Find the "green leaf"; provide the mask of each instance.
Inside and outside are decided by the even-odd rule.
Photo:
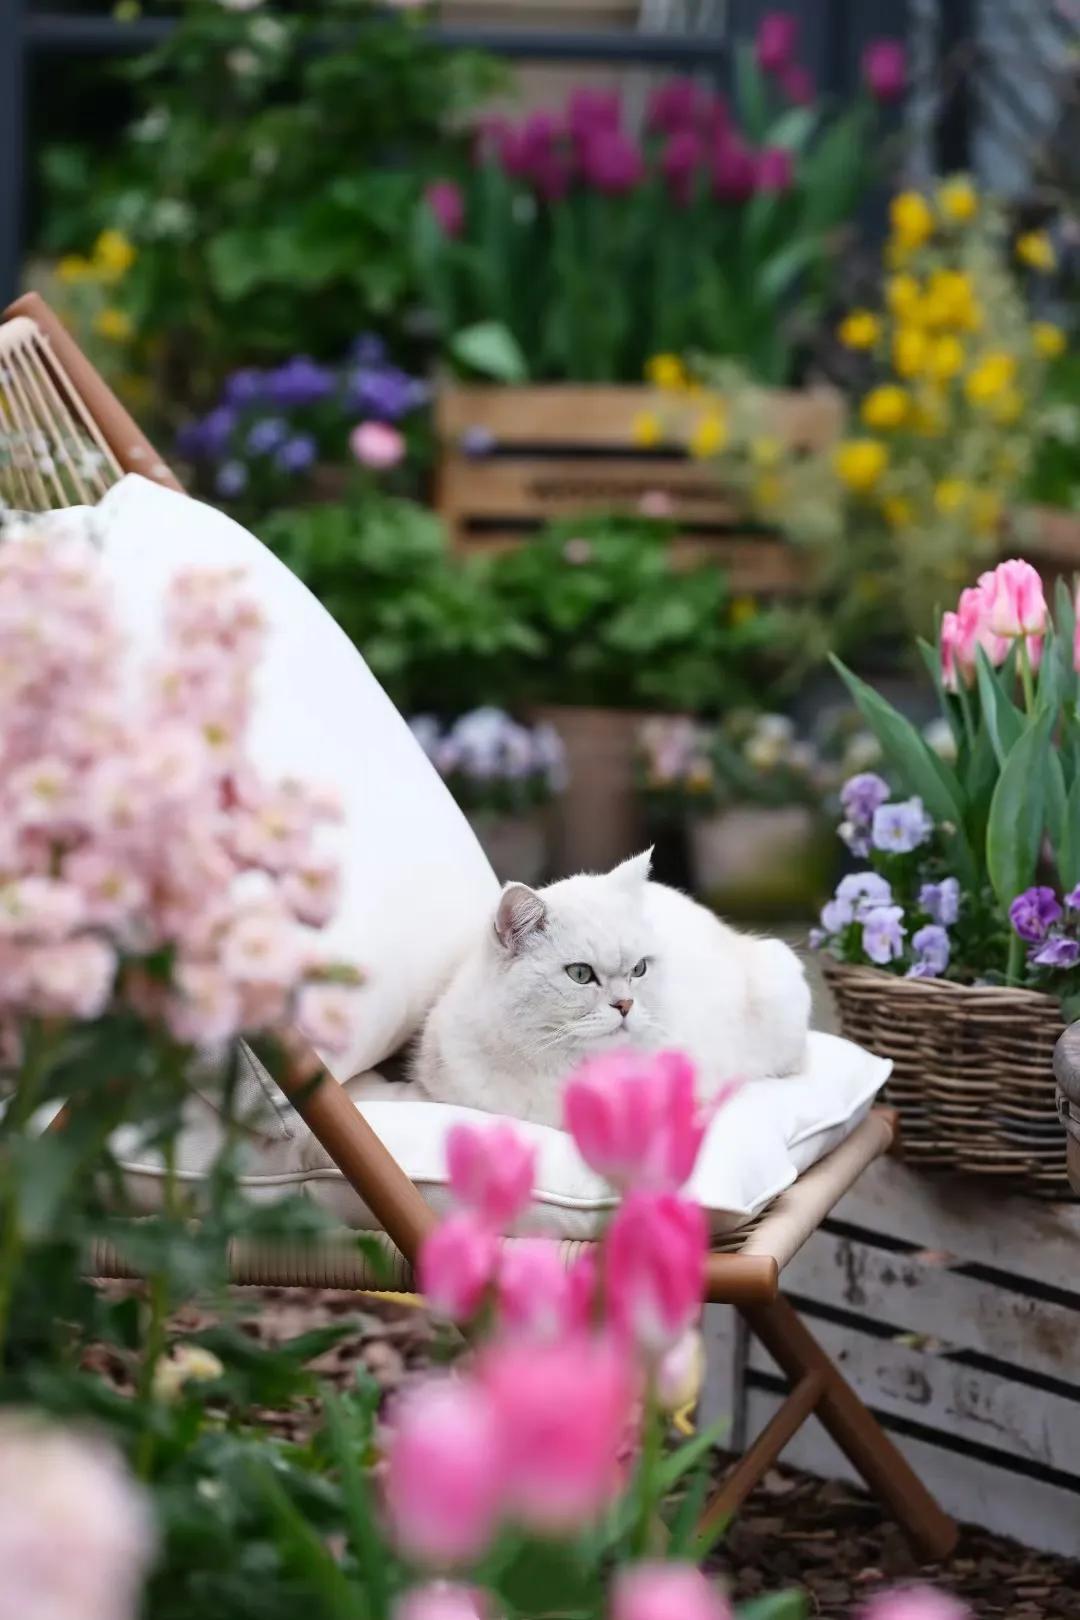
[[[1029,887],[1034,880],[1045,821],[1047,776],[1045,759],[1053,716],[1040,714],[1027,728],[1009,752],[991,802],[987,834],[987,865],[991,883],[1001,906],[1006,909],[1015,897]]]
[[[768,132],[767,145],[782,147],[794,153],[800,152],[806,147],[818,122],[818,110],[814,107],[794,107],[784,111],[775,121]]]
[[[739,1606],[736,1611],[737,1620],[803,1620],[808,1613],[808,1601],[806,1595],[799,1591],[788,1591],[764,1596]]]
[[[682,1477],[720,1444],[727,1434],[729,1426],[727,1419],[720,1419],[697,1434],[662,1461],[657,1471],[658,1487],[661,1494],[667,1494]]]
[[[527,382],[529,374],[527,360],[512,333],[499,322],[485,321],[460,330],[451,337],[449,344],[450,355],[459,364],[471,371],[503,383],[518,384]]]
[[[1080,773],[1078,773],[1067,796],[1061,837],[1056,850],[1057,864],[1061,884],[1065,892],[1069,892],[1080,884]]]
[[[1056,751],[1052,747],[1047,749],[1045,790],[1046,800],[1046,827],[1052,848],[1056,851],[1060,849],[1063,841],[1067,815],[1067,795],[1064,774],[1061,761]]]
[[[768,102],[764,77],[757,63],[752,41],[742,40],[737,44],[735,52],[735,100],[740,122],[753,143],[760,144],[765,141],[769,128]]]
[[[760,267],[755,284],[755,289],[759,302],[770,306],[785,295],[799,276],[821,252],[821,242],[815,238],[804,238],[789,243]]]
[[[1063,579],[1058,579],[1055,589],[1054,612],[1055,641],[1059,648],[1064,678],[1062,700],[1070,705],[1076,702],[1078,682],[1077,672],[1075,668],[1076,613],[1073,593]]]
[[[1010,700],[998,675],[983,648],[979,647],[976,652],[977,679],[983,714],[999,765],[1003,766],[1006,758],[1023,731],[1025,724],[1024,716]]]

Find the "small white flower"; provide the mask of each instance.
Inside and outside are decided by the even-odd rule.
[[[182,1344],[174,1347],[170,1354],[160,1359],[155,1368],[152,1383],[154,1398],[166,1402],[175,1401],[187,1383],[209,1382],[221,1377],[225,1369],[219,1358],[211,1352],[199,1346]]]

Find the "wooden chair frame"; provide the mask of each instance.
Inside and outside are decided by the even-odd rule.
[[[878,1108],[839,1146],[804,1174],[777,1200],[737,1252],[709,1255],[706,1301],[734,1306],[791,1382],[790,1395],[730,1473],[707,1508],[703,1523],[712,1527],[733,1514],[805,1421],[815,1414],[869,1486],[895,1516],[925,1559],[944,1559],[955,1545],[957,1530],[779,1290],[780,1272],[870,1162],[893,1146],[896,1117]],[[0,438],[12,413],[4,391],[19,388],[15,415],[37,399],[61,401],[106,455],[114,479],[133,471],[180,492],[182,487],[44,301],[31,292],[12,304],[0,321]],[[407,1289],[420,1245],[435,1219],[421,1194],[353,1104],[343,1086],[325,1071],[318,1085],[282,1083],[282,1087],[316,1139],[383,1228],[394,1260],[394,1285]],[[238,1248],[231,1257],[234,1281],[372,1287],[375,1275],[354,1247],[320,1258],[317,1251],[290,1252],[280,1266],[276,1255]],[[33,390],[25,359],[14,383],[4,341],[5,327],[15,320],[32,321],[33,362],[46,373]],[[124,1275],[120,1256],[101,1253],[93,1266],[98,1275]],[[562,1246],[567,1259],[587,1245],[568,1243]],[[38,493],[49,505],[49,491],[44,484]],[[21,326],[15,335],[24,343],[28,330]]]

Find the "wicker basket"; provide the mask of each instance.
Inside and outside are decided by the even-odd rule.
[[[871,968],[845,966],[825,957],[825,976],[835,998],[842,1034],[894,1062],[885,1096],[901,1115],[901,1152],[911,1164],[993,1178],[1010,1189],[1056,1199],[1073,1197],[1067,1177],[1065,1145],[1055,1098],[1052,1053],[1064,1027],[1057,999],[1034,991],[993,987],[968,987],[937,980],[905,980]]]

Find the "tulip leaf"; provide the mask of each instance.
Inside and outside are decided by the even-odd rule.
[[[819,121],[819,113],[816,107],[793,107],[782,113],[768,131],[767,144],[772,147],[781,147],[798,154],[806,147]]]
[[[974,745],[967,760],[965,770],[965,782],[968,798],[966,828],[972,847],[976,849],[984,848],[989,813],[993,792],[1000,775],[1000,768],[987,726],[984,720],[979,727]]]
[[[804,1620],[808,1612],[808,1599],[803,1591],[788,1591],[766,1595],[739,1606],[736,1612],[737,1620]]]
[[[521,384],[529,379],[528,363],[515,338],[507,327],[496,321],[484,321],[460,330],[453,335],[448,345],[452,359],[468,370],[505,384]]]
[[[1048,747],[1046,755],[1046,829],[1052,847],[1056,852],[1062,845],[1067,814],[1067,793],[1061,760],[1053,747]]]
[[[1060,579],[1056,582],[1054,610],[1055,641],[1059,648],[1064,679],[1063,686],[1063,701],[1070,704],[1076,702],[1078,681],[1076,666],[1076,639],[1077,619],[1075,599],[1064,580]]]
[[[1080,773],[1077,773],[1066,799],[1063,829],[1055,850],[1059,876],[1063,890],[1069,892],[1080,884]]]
[[[763,143],[768,135],[770,119],[764,77],[757,63],[753,44],[749,41],[742,41],[736,46],[734,63],[735,85],[735,100],[743,127],[754,144]]]
[[[940,640],[935,646],[920,637],[917,641],[917,646],[934,686],[943,715],[949,724],[958,755],[964,740],[964,730],[957,704],[951,700],[945,688],[942,676]]]
[[[987,830],[987,865],[991,883],[1000,904],[1006,909],[1013,899],[1031,885],[1035,876],[1045,822],[1047,770],[1045,757],[1048,749],[1053,716],[1040,713],[1010,749],[993,795]]]
[[[1024,730],[1024,717],[1011,701],[1000,683],[997,675],[984,649],[980,647],[976,650],[977,679],[983,715],[999,766],[1003,768],[1006,758]]]

